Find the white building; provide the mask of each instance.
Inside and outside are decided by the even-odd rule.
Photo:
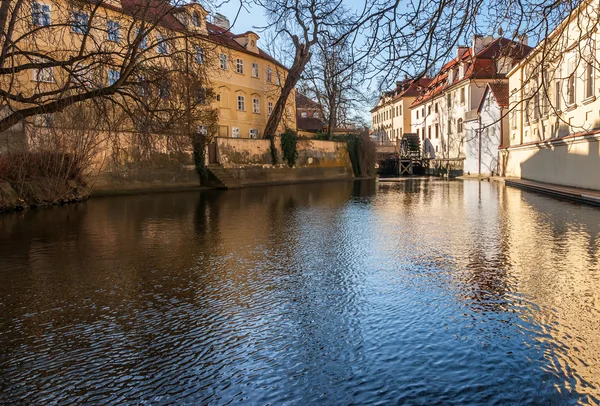
[[[464,124],[465,130],[465,151],[464,172],[468,175],[498,175],[500,171],[499,158],[499,147],[507,144],[509,135],[508,112],[509,101],[508,92],[508,83],[489,83],[485,90],[477,110],[477,115],[466,119]]]
[[[509,72],[510,106],[510,130],[509,145],[502,149],[502,167],[504,175],[561,185],[600,190],[600,97],[599,75],[600,45],[600,35],[598,31],[598,20],[600,16],[600,0],[585,0],[567,18],[522,61]]]
[[[477,118],[477,111],[488,84],[506,82],[507,72],[531,50],[525,43],[512,41],[504,38],[473,36],[472,47],[458,47],[456,57],[447,63],[433,79],[424,94],[416,99],[411,106],[411,118],[412,132],[419,135],[423,143],[424,155],[435,160],[434,165],[438,166],[446,163],[454,169],[462,171],[466,157],[467,136],[465,122]]]
[[[403,134],[411,131],[411,123],[410,106],[418,96],[420,96],[431,80],[427,78],[422,78],[417,80],[407,79],[396,83],[396,88],[392,91],[384,92],[380,98],[377,105],[371,110],[373,127],[373,137],[375,141],[381,144],[386,144],[395,143],[397,139],[401,139]]]

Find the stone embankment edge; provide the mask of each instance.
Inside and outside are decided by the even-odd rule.
[[[550,196],[558,199],[571,201],[588,205],[600,207],[600,191],[575,188],[561,186],[520,179],[505,179],[505,185]]]

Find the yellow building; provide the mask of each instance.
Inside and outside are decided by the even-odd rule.
[[[229,24],[225,16],[217,15],[211,18],[203,7],[196,3],[188,3],[176,8],[163,0],[106,0],[102,2],[69,2],[62,0],[35,0],[8,11],[22,17],[15,20],[13,30],[16,41],[12,52],[3,60],[5,71],[10,66],[19,67],[12,72],[4,72],[0,77],[2,88],[6,91],[1,100],[2,105],[0,119],[19,117],[19,113],[34,110],[37,114],[14,122],[11,130],[26,133],[29,127],[47,127],[54,122],[53,114],[65,110],[59,105],[68,96],[82,101],[98,99],[109,93],[114,98],[114,89],[123,96],[123,109],[128,110],[127,100],[143,97],[145,72],[166,72],[164,79],[159,77],[158,95],[167,109],[185,111],[190,99],[172,97],[174,89],[195,82],[206,88],[211,88],[216,96],[212,107],[218,108],[218,136],[260,138],[287,74],[286,68],[258,47],[259,36],[252,32],[236,35],[229,31]],[[292,91],[279,129],[295,128],[295,99]],[[167,79],[174,72],[181,73],[178,77]]]
[[[218,14],[212,23],[207,22],[208,40],[218,45],[217,50],[219,61],[218,69],[214,69],[209,72],[217,98],[216,102],[220,112],[219,119],[219,136],[225,137],[262,138],[265,125],[279,95],[279,91],[288,72],[284,66],[258,47],[259,36],[251,31],[236,35],[229,31],[229,21],[224,17]],[[290,94],[280,129],[289,128],[296,130],[296,117],[295,96],[294,91]]]
[[[600,6],[600,0],[585,0],[546,38],[539,43],[527,57],[508,72],[510,97],[509,120],[509,145],[501,149],[503,175],[561,185],[600,190],[600,179],[597,175],[600,170],[600,93],[598,84],[600,48],[600,35],[597,28]]]

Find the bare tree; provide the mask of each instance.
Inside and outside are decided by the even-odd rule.
[[[268,26],[262,28],[274,31],[277,39],[287,41],[292,45],[292,52],[291,65],[281,87],[280,95],[276,102],[265,128],[265,134],[272,140],[282,119],[288,98],[296,86],[312,56],[313,48],[319,41],[320,37],[329,30],[334,31],[347,23],[341,18],[344,14],[341,0],[334,1],[320,0],[255,0],[256,4],[265,9],[268,19]]]
[[[134,2],[119,2],[108,0],[93,2],[70,0],[48,3],[19,0],[7,0],[0,7],[0,100],[3,110],[0,119],[0,133],[32,116],[57,113],[74,104],[94,99],[104,99],[122,107],[134,120],[142,110],[156,121],[168,122],[189,108],[189,97],[174,103],[149,103],[144,91],[153,88],[158,92],[167,93],[171,76],[190,76],[190,70],[197,77],[206,78],[204,65],[196,62],[210,50],[201,49],[203,10],[200,6],[149,0]]]
[[[322,35],[317,47],[315,55],[308,65],[304,74],[301,88],[304,93],[315,97],[322,109],[322,113],[327,123],[327,135],[330,139],[333,130],[341,125],[347,126],[356,124],[355,113],[365,101],[362,86],[363,80],[366,70],[366,65],[364,61],[357,61],[350,42],[343,35],[335,36],[330,33]]]

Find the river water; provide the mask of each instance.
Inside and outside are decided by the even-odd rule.
[[[600,210],[513,189],[496,183],[409,179],[395,183],[364,181],[256,188],[224,192],[212,191],[94,199],[86,203],[0,216],[0,404],[272,404],[508,404],[595,404],[600,402]]]

